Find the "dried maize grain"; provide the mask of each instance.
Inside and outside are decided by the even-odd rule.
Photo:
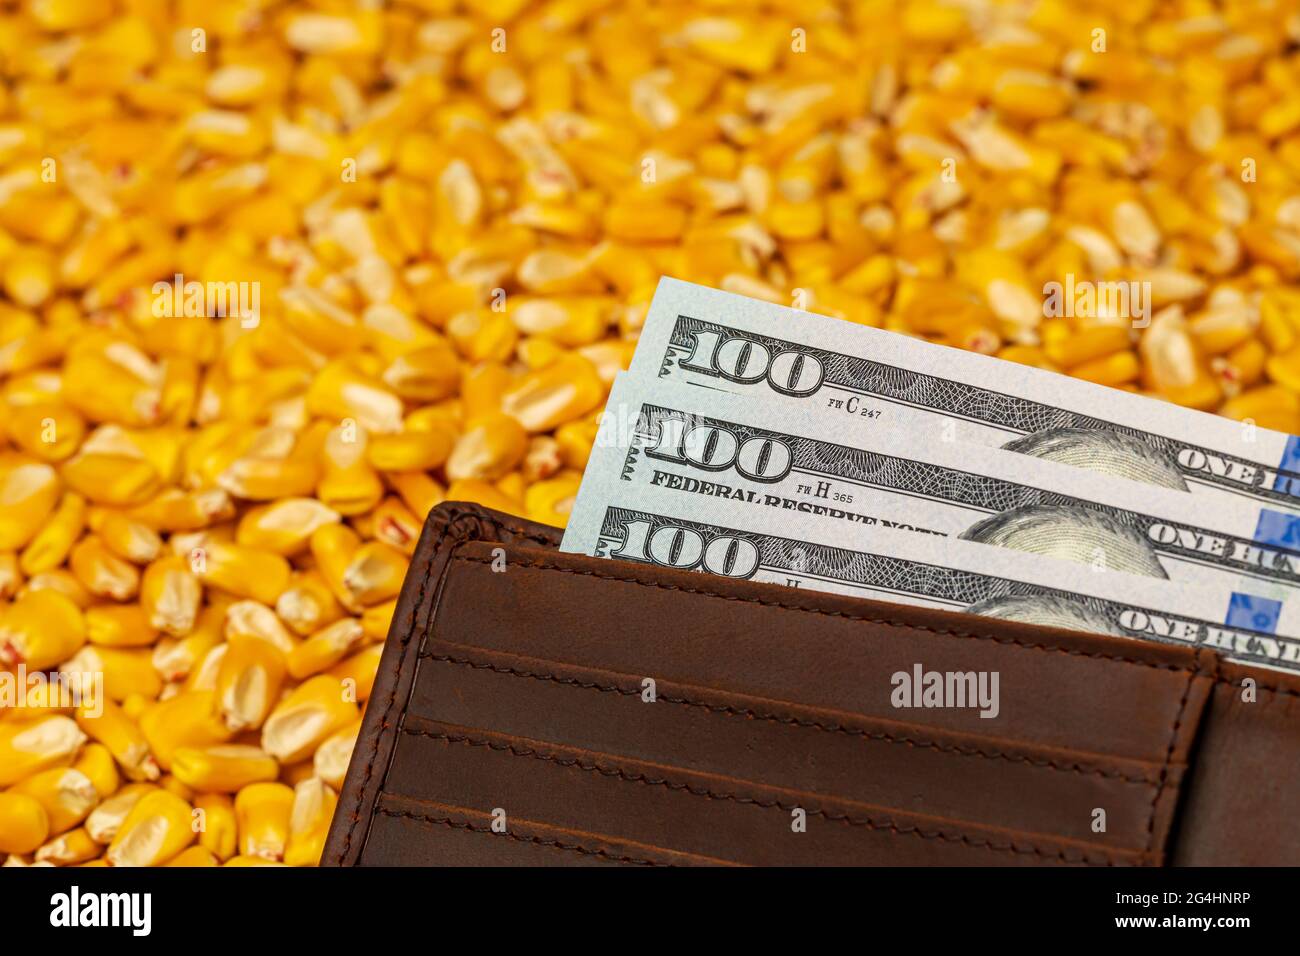
[[[50,833],[59,834],[81,823],[99,801],[100,795],[91,780],[79,770],[70,767],[49,769],[32,775],[10,788],[8,792],[23,794],[37,801],[45,809]]]
[[[146,794],[157,788],[153,785],[144,783],[128,783],[109,796],[105,797],[91,812],[85,821],[85,831],[98,844],[105,845],[111,842],[132,808]]]
[[[165,789],[153,789],[141,797],[129,811],[112,840],[106,853],[106,859],[112,866],[151,866],[163,863],[185,849],[196,837],[191,825],[191,807],[183,800]]]
[[[36,799],[21,793],[5,792],[0,794],[0,852],[8,854],[27,854],[35,850],[45,842],[49,832],[49,824],[46,811]]]
[[[235,793],[251,783],[274,781],[280,772],[276,761],[256,747],[241,745],[226,744],[203,748],[179,747],[172,754],[172,771],[176,778],[191,788],[207,792]]]
[[[162,775],[158,764],[151,753],[149,744],[137,724],[111,700],[99,701],[96,709],[80,705],[76,712],[76,724],[90,738],[105,746],[113,756],[125,775],[132,780],[156,780]]]
[[[70,599],[54,590],[27,590],[6,608],[0,609],[0,666],[13,667],[23,663],[30,671],[46,670],[69,658],[84,645],[88,635],[88,624],[81,611]]]
[[[51,715],[28,722],[0,721],[0,787],[7,787],[50,767],[65,765],[72,761],[87,738],[76,722],[65,716]]]
[[[275,707],[262,728],[262,749],[283,763],[294,763],[310,755],[319,743],[343,726],[356,719],[357,709],[340,680],[330,675],[317,675],[304,682]]]
[[[240,854],[275,861],[283,861],[290,833],[290,822],[294,800],[294,791],[284,784],[267,782],[250,784],[239,791],[234,803],[238,829],[238,846]]]
[[[312,777],[296,784],[290,816],[289,836],[284,855],[284,862],[291,866],[315,866],[319,861],[338,800],[337,796],[329,786],[319,778]]]

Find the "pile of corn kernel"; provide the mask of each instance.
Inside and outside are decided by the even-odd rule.
[[[311,864],[318,861],[407,563],[426,512],[443,499],[466,499],[558,526],[566,521],[611,377],[626,365],[659,275],[665,274],[1044,367],[1300,433],[1300,211],[1300,14],[1285,0],[1164,0],[655,2],[651,0],[319,0],[22,0],[0,19],[0,597],[0,667],[103,679],[100,708],[32,694],[0,712],[0,854],[10,865]],[[1042,285],[1066,277],[1151,283],[1150,325],[1112,314],[1044,318]],[[253,320],[202,300],[189,315],[164,289],[176,278],[258,291]]]

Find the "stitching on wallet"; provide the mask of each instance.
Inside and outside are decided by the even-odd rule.
[[[778,601],[739,597],[707,589],[666,584],[587,569],[571,568],[534,560],[516,560],[515,565],[629,583],[644,587],[702,595],[739,603],[772,607],[787,610],[925,632],[939,635],[978,640],[1067,655],[1134,664],[1151,668],[1183,673],[1195,673],[1186,667],[1170,664],[1159,664],[1121,656],[1074,650],[1046,644],[1031,643],[1011,638],[1002,638],[949,628],[940,628],[885,618],[839,611],[802,607]],[[459,555],[452,560],[490,565],[492,559]]]
[[[406,728],[403,733],[509,753],[514,756],[542,760],[569,769],[576,769],[647,786],[658,786],[717,801],[726,801],[768,809],[775,808],[785,810],[804,809],[808,814],[848,825],[926,839],[960,843],[969,847],[1038,856],[1070,863],[1088,863],[1092,861],[1085,853],[1073,858],[1064,851],[1050,852],[1034,846],[1022,848],[1010,843],[1002,844],[961,834],[955,835],[939,831],[926,831],[914,826],[906,826],[825,810],[803,808],[797,804],[718,792],[684,782],[675,782],[616,767],[606,767],[594,762],[545,754],[531,748],[522,748],[485,739]],[[1106,865],[1114,865],[1113,857],[1103,856]]]
[[[1154,847],[1155,837],[1154,825],[1158,809],[1159,801],[1166,788],[1169,767],[1178,738],[1178,733],[1183,720],[1192,688],[1195,682],[1195,673],[1187,681],[1177,709],[1164,759],[1159,776],[1159,782],[1152,799],[1151,808],[1147,823],[1147,839],[1146,852],[1151,853]]]
[[[601,857],[612,861],[645,866],[666,866],[670,864],[646,859],[610,853],[609,851],[532,836],[516,834],[508,830],[500,833],[492,831],[490,827],[479,827],[463,821],[454,821],[449,818],[417,813],[410,811],[396,811],[379,807],[375,812],[391,817],[415,819],[453,829],[463,830],[498,837],[505,837],[515,841],[577,853],[584,855]]]
[[[477,529],[462,522],[464,518],[486,522],[499,532],[504,529],[524,538],[546,545],[555,544],[549,538],[509,525],[494,517],[469,510],[457,509],[448,514],[443,541],[450,541],[448,562],[444,569],[448,568],[458,546],[472,539]],[[359,811],[371,781],[382,733],[376,733],[357,791],[356,805],[351,814],[351,823],[347,831],[340,854],[340,861],[345,858],[350,848],[356,828],[361,819]],[[421,581],[412,613],[410,626],[400,640],[401,655],[405,653],[415,630],[415,626],[433,570],[441,540],[431,554]],[[380,731],[386,729],[396,697],[397,685],[395,680],[380,721]],[[430,621],[436,609],[430,608]]]
[[[997,759],[1083,775],[1093,775],[1153,787],[1159,782],[1148,777],[1129,775],[1121,771],[1087,767],[1076,763],[1064,764],[1049,760],[914,739],[788,715],[718,704],[659,693],[656,700],[703,709],[714,713],[807,728],[864,739],[903,744],[911,747],[964,756]],[[638,696],[640,689],[625,688],[551,674],[524,670],[470,659],[430,653],[424,653],[421,658],[478,669],[485,669],[504,674],[627,696]]]
[[[396,699],[398,681],[394,680],[380,722],[380,733],[376,733],[359,785],[356,804],[339,859],[345,858],[350,848],[355,830],[361,819],[359,811],[373,776],[374,763],[377,758],[382,731],[389,726],[389,717]],[[430,557],[425,572],[422,577],[411,617],[410,625],[400,640],[400,652],[404,655],[414,633],[416,622],[424,600],[425,591],[430,580],[436,556],[436,550]],[[449,518],[447,527],[452,549],[469,538],[471,529],[459,530],[454,527],[460,515]]]
[[[1195,672],[1175,665],[1161,665],[1119,656],[1091,654],[1044,645],[1033,644],[952,630],[939,629],[893,621],[866,617],[854,617],[844,612],[821,611],[777,602],[757,601],[725,595],[704,589],[692,589],[669,585],[653,586],[709,595],[725,599],[776,607],[788,610],[804,611],[894,626],[909,627],[933,633],[1015,644],[1030,648],[1056,651],[1069,654],[1094,657],[1156,668],[1187,672]],[[555,547],[555,541],[545,536],[528,532],[522,528],[486,515],[480,517],[499,530],[507,530],[516,535],[549,547]],[[1255,687],[1278,695],[1300,699],[1300,692],[1257,682]],[[611,577],[591,571],[572,569],[532,562],[525,565],[603,577]],[[1213,678],[1215,683],[1236,687],[1238,682],[1216,674]],[[454,560],[488,563],[486,559],[458,556]],[[613,579],[644,585],[650,583],[628,578]]]

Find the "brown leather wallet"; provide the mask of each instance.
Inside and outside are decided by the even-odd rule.
[[[335,865],[610,864],[944,864],[1300,864],[1300,681],[1290,675],[1225,662],[1209,649],[1115,638],[559,553],[560,532],[468,504],[448,503],[430,512],[402,592],[322,862]],[[914,675],[921,672],[998,674],[999,713],[983,718],[975,707],[895,707],[896,674]]]

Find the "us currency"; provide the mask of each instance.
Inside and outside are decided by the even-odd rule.
[[[1222,588],[1189,586],[1156,578],[1140,577],[953,539],[911,534],[878,526],[839,523],[826,516],[775,511],[739,501],[685,497],[660,488],[623,485],[611,500],[583,487],[561,544],[562,551],[749,580],[1139,639],[1209,647],[1234,660],[1300,672],[1300,607]]]
[[[841,427],[851,419],[915,430],[935,440],[947,439],[1000,447],[1031,456],[1187,491],[1215,502],[1242,501],[1300,512],[1300,438],[1060,375],[675,280],[661,279],[639,339],[631,370],[639,374],[746,395],[759,395],[801,408]]]
[[[583,492],[604,499],[653,485],[692,498],[726,499],[785,513],[793,529],[805,515],[827,516],[843,524],[877,525],[943,536],[1102,566],[1110,569],[1192,583],[1245,589],[1259,596],[1300,601],[1300,515],[1236,501],[1211,507],[1195,496],[988,447],[929,441],[921,434],[855,421],[835,422],[798,407],[624,374],[616,379],[584,479]]]

